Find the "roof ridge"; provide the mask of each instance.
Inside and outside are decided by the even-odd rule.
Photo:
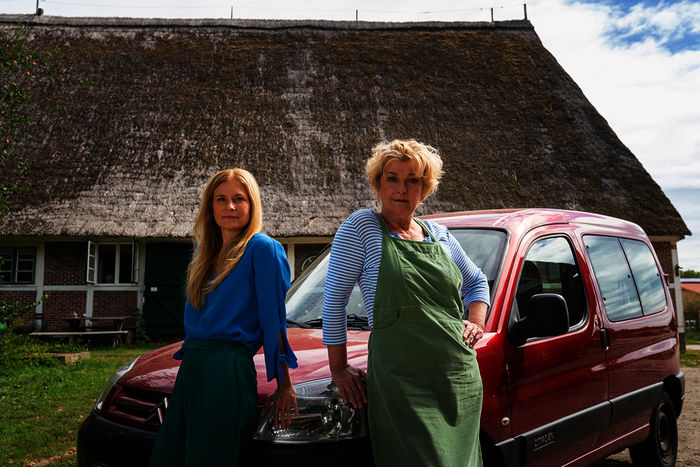
[[[6,24],[23,23],[29,25],[65,26],[78,27],[136,27],[140,28],[163,27],[182,27],[186,28],[201,27],[222,27],[236,29],[251,29],[268,30],[291,29],[360,30],[392,30],[433,29],[437,30],[448,29],[535,29],[529,20],[518,20],[470,22],[456,22],[434,21],[410,22],[339,21],[327,20],[290,20],[205,18],[201,19],[134,18],[120,17],[73,17],[0,14],[0,24]]]

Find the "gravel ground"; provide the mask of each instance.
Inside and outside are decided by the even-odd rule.
[[[678,420],[679,442],[678,456],[676,466],[685,466],[700,467],[700,368],[693,368],[683,367],[682,370],[685,374],[686,380],[685,399],[681,415]],[[627,450],[626,450],[592,465],[596,467],[628,467],[633,465]]]

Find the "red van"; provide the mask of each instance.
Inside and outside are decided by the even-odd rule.
[[[631,222],[589,213],[542,209],[467,212],[427,216],[430,220],[447,226],[490,282],[492,302],[483,337],[476,346],[484,387],[481,435],[485,466],[561,466],[586,465],[629,447],[635,465],[674,466],[678,441],[676,420],[682,410],[685,378],[680,370],[676,319],[667,285],[651,244],[641,228]],[[273,430],[269,414],[262,413],[251,443],[250,465],[371,465],[370,441],[364,411],[346,407],[339,399],[328,370],[326,349],[321,342],[321,302],[328,261],[328,250],[293,283],[287,299],[289,340],[299,359],[299,367],[290,373],[298,391],[300,414],[286,430]],[[149,353],[124,366],[109,379],[91,413],[79,430],[78,457],[80,466],[146,465],[180,364],[171,358],[179,343]],[[366,368],[369,331],[358,288],[348,304],[348,354],[351,365]],[[260,407],[275,385],[266,381],[262,354],[255,357],[259,378],[258,386]]]

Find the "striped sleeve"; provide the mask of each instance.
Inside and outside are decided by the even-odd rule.
[[[364,261],[364,252],[355,226],[346,220],[339,228],[335,236],[331,250],[328,271],[324,288],[322,313],[323,331],[323,345],[338,345],[345,344],[347,331],[346,308],[350,295],[361,274]]]
[[[323,345],[341,345],[347,342],[347,314],[346,309],[350,295],[357,283],[359,287],[369,326],[373,326],[373,308],[382,250],[382,237],[380,224],[374,212],[365,209],[353,212],[339,228],[334,239],[330,254],[329,267],[324,287],[322,312],[323,326]]]

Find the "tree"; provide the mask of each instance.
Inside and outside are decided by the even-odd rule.
[[[689,269],[685,270],[681,270],[680,275],[681,278],[700,278],[700,271],[696,271],[692,269]]]
[[[18,192],[29,189],[28,183],[21,181],[29,172],[25,158],[19,150],[19,146],[30,136],[30,129],[37,123],[28,113],[25,104],[30,97],[36,96],[48,101],[48,87],[53,80],[50,68],[51,59],[59,52],[56,50],[44,53],[32,51],[29,46],[26,27],[19,24],[9,38],[0,38],[0,211],[7,210],[10,197]]]
[[[36,123],[29,113],[26,104],[29,98],[38,97],[48,102],[48,87],[53,81],[50,69],[50,60],[58,51],[43,53],[32,52],[29,47],[26,28],[22,25],[18,25],[9,37],[0,37],[0,212],[8,210],[8,200],[16,193],[29,189],[29,183],[22,181],[29,171],[20,146],[30,135],[30,130]],[[22,332],[24,325],[21,315],[36,308],[39,302],[30,304],[12,303],[0,299],[0,374],[7,369],[11,362],[17,363],[22,361],[22,356],[41,347]]]

